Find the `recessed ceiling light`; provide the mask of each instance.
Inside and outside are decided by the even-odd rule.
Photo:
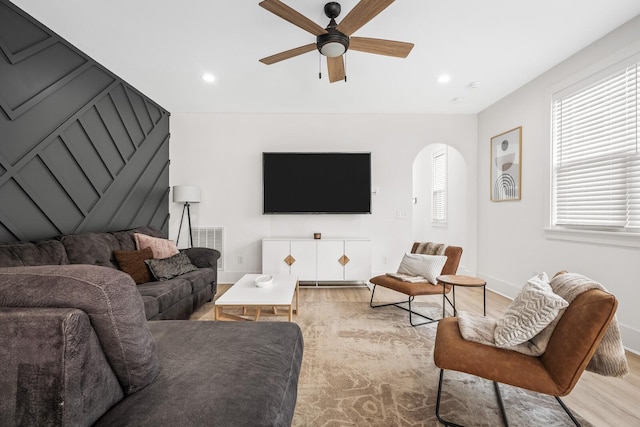
[[[204,73],[202,76],[202,78],[205,82],[209,83],[213,83],[215,80],[215,76],[212,74],[208,73]]]
[[[444,75],[440,75],[437,80],[440,83],[446,83],[450,81],[451,79],[451,77],[449,75],[443,74]]]

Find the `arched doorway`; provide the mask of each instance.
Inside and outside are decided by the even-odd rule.
[[[426,146],[419,152],[414,161],[413,166],[412,192],[413,196],[412,229],[412,237],[414,241],[426,241],[439,242],[463,247],[467,246],[467,235],[468,213],[467,166],[461,153],[456,149],[446,144],[435,143]],[[433,188],[434,157],[444,154],[446,159],[446,184],[445,188],[446,198],[446,223],[432,222]]]

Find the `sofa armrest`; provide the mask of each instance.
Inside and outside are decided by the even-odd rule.
[[[147,385],[154,380],[160,370],[155,349],[155,343],[148,327],[142,298],[133,280],[128,274],[111,268],[89,265],[59,265],[54,266],[41,266],[0,268],[0,307],[24,307],[77,308],[88,315],[92,327],[103,348],[105,355],[125,392],[129,394]]]
[[[211,248],[196,247],[194,248],[181,249],[186,253],[190,260],[196,267],[201,268],[212,268],[217,269],[217,262],[221,255],[219,251]]]
[[[81,310],[72,308],[13,308],[1,307],[0,312],[0,363],[0,425],[6,426],[29,425],[90,425],[112,406],[123,398],[124,393],[112,369],[107,361],[86,313]]]

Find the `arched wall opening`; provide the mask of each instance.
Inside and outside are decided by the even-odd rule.
[[[418,154],[413,163],[412,195],[414,202],[412,216],[412,237],[414,241],[427,241],[443,243],[464,248],[468,246],[467,238],[468,210],[467,165],[461,153],[457,149],[445,144],[436,143],[425,146]],[[432,223],[432,205],[433,155],[444,151],[446,155],[446,174],[447,180],[446,191],[447,195],[446,212],[446,224]]]

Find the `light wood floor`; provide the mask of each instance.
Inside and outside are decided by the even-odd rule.
[[[562,399],[568,406],[597,427],[622,426],[640,426],[640,408],[638,404],[640,397],[640,356],[627,352],[630,374],[621,379],[601,376],[585,371],[572,393]],[[358,302],[369,301],[371,292],[365,287],[322,287],[300,286],[300,310],[304,311],[304,302],[311,301]],[[456,309],[482,313],[482,288],[456,288]],[[511,300],[487,290],[487,315],[491,317],[499,317],[509,305]],[[375,294],[375,300],[382,302],[392,302],[404,299],[404,295],[378,287]],[[222,294],[231,285],[220,285],[218,295]],[[434,301],[434,297],[419,297],[415,300]]]

